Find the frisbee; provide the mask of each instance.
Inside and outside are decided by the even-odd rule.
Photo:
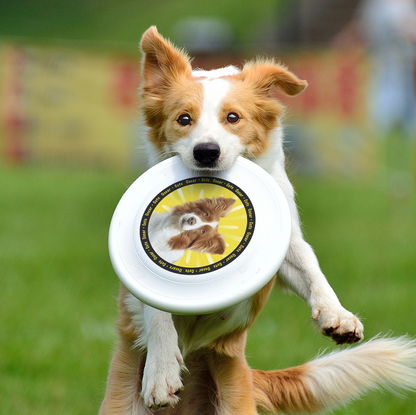
[[[289,208],[285,196],[276,181],[263,169],[249,160],[239,157],[229,170],[218,172],[196,171],[187,168],[177,155],[156,165],[144,173],[128,188],[115,209],[109,231],[109,252],[113,267],[122,284],[138,299],[155,308],[176,314],[205,314],[224,309],[239,303],[252,296],[269,282],[284,261],[290,241],[291,223]],[[188,249],[178,248],[175,241],[184,241],[186,232],[190,235],[196,232],[205,233],[199,226],[206,225],[205,240],[211,238],[208,249],[192,240]],[[165,230],[161,224],[179,220],[184,229],[177,236]],[[210,223],[204,208],[205,203],[212,207],[217,215]],[[198,204],[201,220],[196,216],[191,219],[191,207]],[[181,212],[186,212],[186,216],[181,217]]]

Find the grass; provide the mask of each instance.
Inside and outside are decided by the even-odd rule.
[[[2,268],[0,312],[1,316],[0,343],[0,372],[0,393],[4,398],[0,410],[1,414],[67,414],[96,413],[104,385],[114,332],[114,322],[116,315],[115,297],[118,285],[108,258],[106,242],[108,225],[112,211],[125,186],[113,176],[91,172],[48,171],[43,169],[22,169],[2,170],[1,177],[0,261]]]
[[[115,338],[116,301],[118,282],[109,262],[107,250],[107,232],[112,213],[122,194],[135,177],[133,173],[34,167],[4,167],[0,168],[0,258],[2,277],[0,281],[0,394],[2,400],[0,415],[97,414],[104,391],[109,362]],[[414,190],[398,195],[390,190],[388,175],[373,181],[361,182],[354,180],[316,180],[294,177],[306,235],[316,251],[324,271],[345,306],[363,317],[367,339],[380,332],[385,333],[416,335],[414,316],[414,274],[416,259],[414,254],[416,221],[415,197]],[[261,369],[283,368],[303,363],[324,349],[334,350],[332,343],[321,336],[309,322],[309,308],[297,297],[284,295],[276,289],[262,314],[250,333],[247,348],[250,364]],[[406,398],[376,392],[339,410],[334,414],[388,414],[415,415],[416,403],[413,395]]]

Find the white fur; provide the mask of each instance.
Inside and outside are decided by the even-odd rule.
[[[192,75],[195,77],[213,79],[221,77],[234,75],[238,73],[239,73],[239,69],[237,67],[233,66],[229,66],[225,67],[211,70],[208,71],[199,69],[192,71]]]
[[[184,254],[186,250],[173,250],[169,247],[168,242],[171,238],[180,233],[183,229],[182,224],[179,218],[170,214],[169,211],[165,213],[161,214],[156,213],[151,216],[148,228],[149,240],[153,248],[161,258],[171,263],[175,262],[181,258]]]
[[[183,359],[178,344],[178,336],[174,326],[171,323],[171,314],[159,311],[155,314],[150,307],[143,307],[144,323],[144,327],[146,335],[147,357],[143,375],[142,386],[142,395],[148,407],[156,407],[168,404],[173,405],[179,400],[175,393],[182,388],[182,383],[180,377],[181,368],[183,365]]]
[[[329,354],[307,363],[308,368],[304,375],[308,381],[310,389],[314,397],[322,407],[332,407],[364,393],[371,388],[383,387],[394,392],[399,388],[412,391],[416,390],[416,341],[405,337],[399,338],[375,338],[355,348]]]
[[[202,226],[207,225],[211,226],[214,230],[218,225],[219,223],[218,221],[212,222],[204,222],[196,215],[191,213],[187,213],[182,216],[181,220],[183,221],[182,229],[186,231],[187,230],[191,230],[196,229]],[[189,224],[188,221],[189,218],[193,218],[196,222],[193,224]]]

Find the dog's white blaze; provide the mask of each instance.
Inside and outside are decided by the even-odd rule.
[[[201,227],[203,224],[200,218],[196,215],[192,213],[187,213],[183,215],[182,220],[183,222],[182,229],[186,231],[187,230],[192,230]],[[191,218],[195,219],[195,223],[191,225],[186,222]]]
[[[221,105],[221,102],[227,94],[230,88],[230,84],[227,80],[220,78],[210,78],[201,80],[204,87],[204,106],[203,108],[204,112],[210,111],[212,108],[214,111],[219,109]]]
[[[212,142],[219,145],[221,152],[218,167],[220,169],[226,169],[232,166],[237,156],[243,152],[243,147],[238,136],[228,133],[223,127],[219,115],[224,99],[227,95],[230,89],[230,83],[223,79],[219,78],[217,79],[208,79],[201,82],[204,88],[204,98],[202,114],[197,126],[194,132],[197,136],[200,142]]]
[[[197,229],[205,225],[209,225],[210,226],[214,229],[218,226],[219,222],[218,221],[212,222],[205,222],[201,220],[201,218],[196,215],[192,213],[187,213],[182,217],[183,223],[182,229],[186,231],[186,230],[190,230]],[[195,223],[191,225],[187,223],[187,220],[191,217],[195,219]]]
[[[239,73],[240,71],[237,67],[233,66],[227,66],[227,67],[215,69],[207,71],[199,69],[193,71],[192,74],[195,77],[201,77],[213,79],[226,76],[230,76]]]
[[[194,129],[188,137],[183,138],[172,144],[169,150],[180,155],[185,165],[192,169],[200,170],[193,156],[193,150],[196,145],[203,143],[214,143],[219,145],[221,153],[215,169],[218,170],[224,170],[230,168],[237,157],[245,151],[238,136],[231,134],[224,129],[222,124],[224,120],[220,120],[219,115],[223,102],[227,95],[230,89],[230,83],[224,79],[213,76],[208,79],[201,79],[201,83],[204,91],[204,96],[202,106],[201,117],[196,121],[196,125]]]
[[[217,221],[218,222],[213,222],[203,223],[209,225],[213,228],[215,229],[218,225],[220,223]]]

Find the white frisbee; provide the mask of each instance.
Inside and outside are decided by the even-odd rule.
[[[284,194],[273,178],[259,166],[241,157],[227,171],[211,173],[190,170],[176,156],[158,164],[144,173],[130,186],[121,199],[112,218],[109,234],[109,250],[113,268],[124,286],[141,301],[158,309],[177,314],[205,314],[224,309],[249,298],[267,284],[282,264],[290,242],[291,224],[289,208]],[[198,205],[200,214],[207,216],[203,207],[205,203],[227,205],[224,211],[211,222],[206,222],[209,218],[200,219],[196,216],[191,220],[192,206]],[[192,240],[187,250],[177,244],[184,242],[186,234],[205,233],[199,225],[206,225],[205,243],[208,238],[216,238],[217,246],[210,239],[208,248]],[[168,228],[163,223],[175,224]],[[183,226],[176,235],[177,226]],[[189,216],[181,216],[183,211]]]

